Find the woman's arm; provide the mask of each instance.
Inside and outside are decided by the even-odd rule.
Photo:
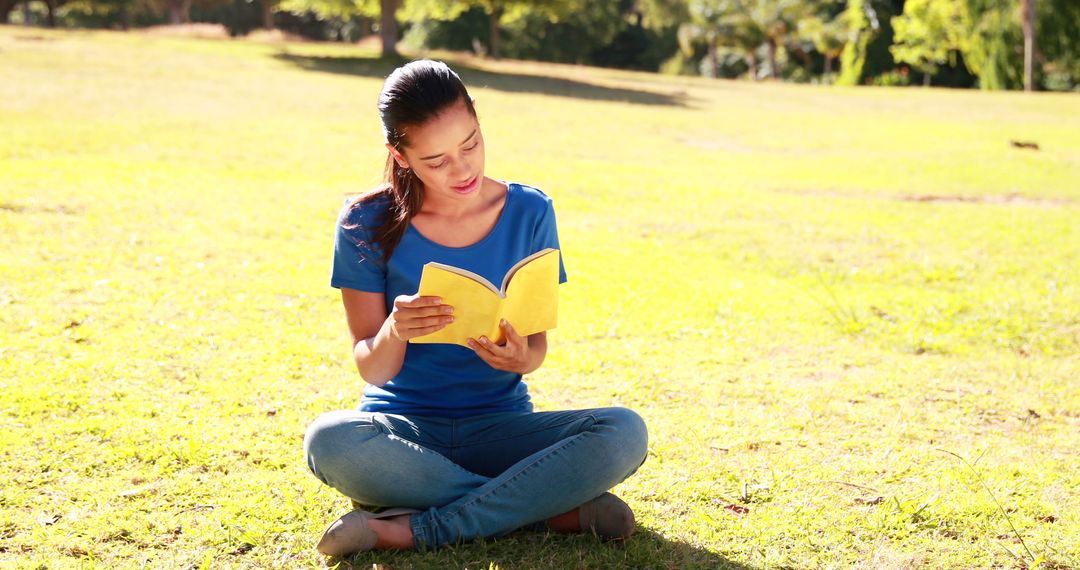
[[[541,366],[545,358],[547,349],[546,331],[527,336],[529,356],[528,364],[522,374],[527,374],[533,372]]]
[[[341,293],[353,344],[353,357],[361,377],[368,383],[378,386],[384,385],[400,371],[404,358],[408,339],[437,331],[453,321],[452,308],[435,297],[400,296],[395,299],[393,310],[387,315],[384,294],[342,288]]]

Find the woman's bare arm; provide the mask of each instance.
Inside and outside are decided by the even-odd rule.
[[[452,308],[434,297],[400,296],[395,299],[393,310],[388,315],[385,305],[385,294],[365,292],[342,287],[341,292],[347,320],[353,343],[353,357],[361,377],[370,384],[382,386],[399,372],[403,362],[408,339],[437,331],[453,321]]]

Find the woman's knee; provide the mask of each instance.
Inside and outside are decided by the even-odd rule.
[[[305,434],[303,449],[309,469],[319,478],[326,483],[326,479],[323,468],[334,464],[346,450],[355,450],[358,444],[377,435],[379,430],[368,414],[351,410],[340,410],[323,414],[310,424]]]
[[[628,408],[622,407],[604,408],[599,418],[599,423],[607,425],[613,430],[620,451],[633,466],[634,470],[643,463],[647,454],[648,444],[648,432],[646,423],[638,413]]]

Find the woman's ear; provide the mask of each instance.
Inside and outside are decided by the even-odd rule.
[[[395,160],[401,168],[408,169],[409,165],[402,153],[397,150],[394,146],[389,143],[386,143],[386,147]]]

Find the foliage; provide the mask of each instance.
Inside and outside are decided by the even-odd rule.
[[[608,3],[579,0],[407,0],[389,20],[381,21],[382,0],[221,0],[42,0],[30,3],[31,23],[54,20],[65,26],[128,28],[172,22],[222,23],[236,36],[258,27],[275,27],[305,37],[353,42],[385,26],[391,52],[399,20],[408,46],[416,50],[437,49],[471,50],[482,56],[523,58],[673,72],[719,77],[740,73],[753,79],[769,77],[797,82],[831,80],[837,58],[841,61],[837,82],[847,85],[895,80],[897,65],[923,72],[924,83],[965,88],[977,83],[985,89],[1008,89],[1020,87],[1023,52],[1017,0],[791,0],[614,0]],[[1041,89],[1080,90],[1080,3],[1075,0],[1038,0],[1036,6],[1034,80]],[[0,14],[22,19],[15,0],[0,0]]]
[[[489,20],[489,31],[488,35],[489,51],[494,57],[500,57],[502,53],[499,30],[504,27],[528,19],[535,21],[539,19],[547,23],[554,23],[599,3],[591,3],[584,0],[410,0],[406,5],[405,18],[422,21],[426,19],[445,20],[453,20],[472,8],[478,8],[486,14]],[[606,1],[600,6],[611,6]],[[609,19],[603,23],[610,23]]]
[[[826,19],[819,15],[813,15],[799,20],[797,26],[799,36],[810,41],[817,52],[825,58],[825,75],[830,77],[832,70],[832,61],[839,57],[842,53],[847,41],[847,32],[840,18]]]
[[[979,86],[983,89],[1017,89],[1023,87],[1023,34],[1020,26],[1018,4],[1010,0],[966,0],[971,19],[972,27],[964,54],[968,66],[979,79]]]
[[[650,27],[643,26],[631,0],[616,2],[588,3],[554,21],[548,11],[533,8],[525,9],[511,21],[501,27],[503,38],[501,42],[502,55],[513,58],[596,65],[656,71],[675,48],[674,28]],[[415,49],[439,49],[486,51],[481,45],[489,45],[490,32],[488,16],[481,8],[474,7],[450,20],[424,19],[411,27],[403,41]]]
[[[846,8],[840,17],[848,31],[848,37],[841,56],[841,72],[836,82],[841,85],[856,85],[860,83],[867,60],[867,47],[877,34],[880,26],[876,11],[869,0],[849,0]]]
[[[780,62],[786,55],[784,51],[800,19],[809,15],[818,3],[793,0],[697,0],[688,3],[690,20],[679,29],[679,39],[684,53],[689,53],[694,43],[704,43],[708,60],[707,66],[703,63],[703,75],[720,76],[721,62],[718,47],[725,44],[744,57],[750,78],[755,79],[763,76],[779,78],[781,74]],[[760,69],[759,63],[762,59],[769,64],[764,69]],[[758,53],[763,48],[766,56],[761,58]]]
[[[970,17],[970,26],[964,52],[964,58],[972,72],[979,77],[979,86],[984,89],[1020,89],[1023,84],[1023,35],[1018,4],[1007,0],[966,0],[965,5]],[[1041,82],[1044,88],[1050,87],[1047,81],[1057,81],[1056,88],[1069,89],[1080,82],[1080,45],[1074,40],[1080,32],[1080,4],[1069,0],[1041,0],[1036,3],[1036,47],[1040,65],[1036,65],[1036,82]]]
[[[337,20],[341,21],[350,20],[355,16],[380,17],[380,0],[280,0],[279,10],[296,13],[310,12],[325,20]]]
[[[1073,0],[1037,0],[1036,5],[1037,14],[1036,35],[1038,51],[1044,59],[1043,68],[1047,82],[1054,81],[1059,83],[1052,86],[1047,84],[1043,87],[1065,90],[1080,87],[1080,43],[1076,42],[1080,35],[1080,3]]]
[[[962,50],[970,25],[965,0],[906,0],[903,15],[891,18],[895,34],[894,43],[890,50],[897,62],[903,62],[924,73],[928,85],[930,75],[934,74],[940,65],[950,62],[954,65],[956,54]]]
[[[912,84],[908,67],[900,67],[889,72],[875,76],[872,80],[872,85],[889,87],[908,86]]]
[[[312,548],[326,524],[350,509],[350,502],[308,473],[300,450],[304,429],[319,413],[356,406],[360,388],[339,295],[327,285],[334,218],[345,197],[377,185],[385,157],[374,104],[389,65],[370,50],[334,44],[191,40],[105,32],[61,32],[0,26],[0,504],[0,567],[25,568],[536,568],[1031,568],[1017,533],[1045,569],[1080,568],[1080,480],[1076,471],[1080,410],[1080,192],[1080,98],[1073,94],[881,89],[823,89],[775,83],[737,84],[555,65],[451,59],[476,96],[488,146],[486,175],[535,184],[554,198],[569,275],[546,365],[526,379],[538,410],[624,405],[642,412],[650,427],[650,456],[639,472],[614,490],[636,510],[639,532],[619,548],[582,537],[525,533],[431,552],[374,553],[326,562]],[[940,448],[970,459],[977,476]],[[1014,148],[1016,139],[1040,143],[1041,150]]]
[[[690,19],[690,3],[686,0],[638,0],[634,5],[643,17],[643,23],[646,27],[655,29],[677,27]]]

